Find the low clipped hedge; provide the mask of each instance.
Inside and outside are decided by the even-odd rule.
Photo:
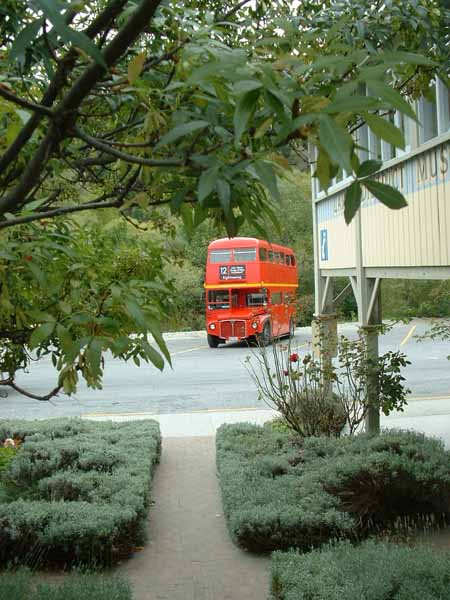
[[[9,600],[132,600],[130,584],[120,577],[106,577],[94,574],[78,574],[68,576],[62,583],[56,584],[45,583],[35,584],[30,572],[24,570],[17,572],[6,572],[0,575],[0,599]]]
[[[57,419],[45,421],[0,421],[0,443],[9,436],[23,441],[3,472],[0,481],[0,564],[12,560],[30,565],[59,563],[110,564],[130,553],[133,547],[143,543],[143,523],[150,501],[151,480],[161,452],[161,439],[158,422],[152,421],[117,423],[97,423],[76,419]]]
[[[393,544],[368,541],[356,547],[347,542],[342,542],[333,547],[327,547],[304,554],[293,551],[287,552],[276,552],[272,555],[271,594],[272,600],[338,600],[349,599],[382,600],[450,600],[450,552],[437,554],[428,548],[410,548]]]
[[[372,532],[381,530],[401,520],[409,525],[420,520],[447,520],[450,512],[450,454],[440,441],[412,432],[387,432],[375,437],[363,435],[338,438],[297,438],[286,432],[274,432],[270,428],[247,424],[223,425],[218,431],[216,440],[217,461],[224,511],[231,534],[237,544],[251,551],[262,552],[296,547],[305,551],[334,539],[362,539]]]

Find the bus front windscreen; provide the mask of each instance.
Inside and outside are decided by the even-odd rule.
[[[230,297],[229,290],[210,290],[208,294],[208,310],[223,309],[230,309]]]

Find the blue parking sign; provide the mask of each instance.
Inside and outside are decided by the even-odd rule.
[[[321,260],[323,261],[327,261],[328,259],[328,233],[327,229],[323,229],[321,230],[320,231],[320,252]]]

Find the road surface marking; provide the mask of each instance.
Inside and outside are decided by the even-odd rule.
[[[191,352],[200,349],[204,349],[209,347],[206,345],[201,345],[203,346],[198,346],[191,348],[171,353],[171,356],[175,356],[181,354]]]
[[[404,338],[400,344],[400,346],[404,346],[408,341],[411,337],[415,330],[417,326],[418,325],[413,325],[408,333]]]

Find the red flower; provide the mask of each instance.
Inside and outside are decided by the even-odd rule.
[[[25,257],[24,255],[24,260],[31,261],[33,260],[33,257],[30,255],[26,255]]]
[[[298,354],[296,353],[292,353],[289,357],[289,361],[292,363],[294,363],[298,362],[299,358]]]
[[[284,370],[283,373],[286,377],[287,376],[289,375],[289,371],[288,370]]]

